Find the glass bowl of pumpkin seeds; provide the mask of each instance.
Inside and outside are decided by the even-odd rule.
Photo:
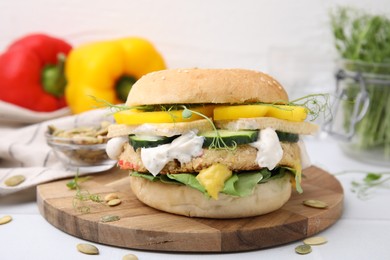
[[[108,127],[112,122],[105,121],[97,125],[77,127],[68,129],[62,129],[50,124],[45,135],[47,143],[52,149],[55,155],[62,163],[66,169],[77,170],[80,172],[97,172],[107,170],[111,168],[116,164],[115,160],[110,159],[106,153],[106,147],[108,139],[107,137]]]

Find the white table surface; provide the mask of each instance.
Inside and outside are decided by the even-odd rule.
[[[0,260],[34,259],[121,259],[126,254],[130,253],[134,254],[140,259],[252,259],[370,259],[390,259],[390,189],[382,188],[374,189],[369,199],[363,200],[358,198],[355,193],[351,192],[351,182],[363,180],[364,174],[358,173],[350,173],[343,175],[337,175],[344,189],[345,197],[343,214],[340,220],[330,227],[317,235],[328,238],[328,243],[318,246],[313,246],[313,252],[307,255],[297,255],[293,249],[303,241],[299,241],[272,248],[247,252],[223,254],[193,254],[152,252],[119,248],[93,243],[100,249],[100,254],[93,256],[81,254],[75,249],[78,243],[89,242],[62,232],[47,222],[40,214],[37,207],[34,188],[0,198],[0,216],[9,215],[13,217],[12,222],[0,226]],[[371,172],[379,172],[390,171],[388,167],[363,163],[345,156],[333,139],[317,137],[305,140],[313,164],[333,173],[337,173],[347,170],[355,170]]]

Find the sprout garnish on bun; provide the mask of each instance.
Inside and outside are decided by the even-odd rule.
[[[109,128],[107,152],[110,157],[118,160],[119,168],[130,171],[132,190],[139,200],[150,206],[167,212],[194,217],[221,218],[237,218],[261,215],[277,210],[287,202],[291,195],[292,185],[301,193],[300,183],[302,167],[308,166],[308,161],[300,135],[314,134],[317,130],[317,126],[305,120],[309,111],[306,107],[289,104],[287,94],[281,85],[273,78],[263,73],[250,70],[236,69],[174,69],[154,72],[146,75],[137,81],[130,92],[124,109],[114,114],[117,123]]]

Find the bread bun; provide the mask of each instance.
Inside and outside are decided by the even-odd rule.
[[[199,131],[209,131],[213,130],[213,128],[209,121],[205,119],[198,120],[187,122],[165,123],[160,123],[156,124],[150,123],[138,125],[113,124],[109,126],[108,135],[109,138],[113,137],[129,135],[130,134],[142,134],[146,135],[167,136],[169,137],[182,134],[191,130],[196,129]]]
[[[126,106],[169,104],[184,104],[211,103],[220,104],[253,102],[278,103],[285,103],[288,99],[287,93],[279,83],[269,75],[256,71],[240,69],[172,69],[168,70],[163,70],[147,74],[138,80],[133,86],[128,96]]]
[[[192,217],[217,218],[238,218],[262,215],[276,210],[280,208],[287,202],[291,195],[291,190],[290,175],[286,174],[284,177],[276,179],[257,185],[252,194],[245,197],[235,197],[219,193],[219,199],[215,200],[207,197],[197,190],[183,185],[164,184],[160,182],[153,182],[140,177],[131,177],[131,187],[133,192],[140,201],[151,207],[167,212]]]
[[[288,121],[276,118],[270,117],[258,117],[256,118],[241,118],[237,120],[223,120],[215,121],[215,123],[218,128],[232,130],[232,131],[245,130],[249,130],[264,129],[270,127],[276,130],[290,133],[308,135],[312,135],[316,133],[319,129],[318,125],[308,122],[298,122]]]

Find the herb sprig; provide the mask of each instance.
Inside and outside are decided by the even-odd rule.
[[[108,100],[101,99],[93,96],[89,96],[97,103],[99,103],[102,105],[95,107],[98,108],[108,108],[114,113],[121,112],[119,111],[124,111],[128,110],[135,109],[141,110],[146,112],[155,111],[156,107],[152,105],[131,106],[128,106],[124,104],[113,104],[107,101]]]
[[[100,196],[100,195],[95,194],[91,194],[89,191],[81,189],[80,183],[88,180],[92,177],[88,176],[84,177],[79,177],[79,172],[77,171],[74,178],[68,182],[67,182],[66,186],[70,189],[72,190],[76,190],[76,193],[74,197],[72,202],[73,206],[73,208],[80,212],[84,214],[90,212],[90,207],[86,205],[84,205],[85,202],[90,201],[98,203],[102,203],[103,201]]]
[[[234,142],[232,146],[228,146],[224,141],[214,123],[210,118],[194,110],[189,109],[185,106],[183,104],[183,108],[182,117],[185,118],[189,118],[194,114],[195,114],[204,118],[211,124],[216,135],[213,139],[212,143],[210,144],[209,149],[221,149],[234,150],[237,148],[237,144]]]
[[[332,30],[335,40],[335,47],[343,58],[354,60],[377,63],[390,62],[390,19],[383,15],[373,15],[353,8],[345,7],[338,7],[330,13]]]
[[[373,172],[355,171],[345,171],[334,174],[337,175],[341,175],[351,173],[356,173],[365,174],[364,178],[359,181],[352,181],[351,183],[352,187],[351,191],[357,194],[358,199],[366,200],[370,198],[372,193],[371,193],[375,188],[379,188],[390,189],[390,186],[386,184],[388,184],[390,180],[390,176],[386,177],[384,176],[389,175],[390,175],[390,172],[381,172],[377,173]]]
[[[294,100],[288,102],[288,105],[299,106],[304,107],[307,111],[310,118],[309,117],[310,122],[315,120],[322,114],[323,118],[326,118],[331,115],[330,103],[329,98],[330,100],[330,95],[326,93],[322,93],[318,94],[310,94]]]

